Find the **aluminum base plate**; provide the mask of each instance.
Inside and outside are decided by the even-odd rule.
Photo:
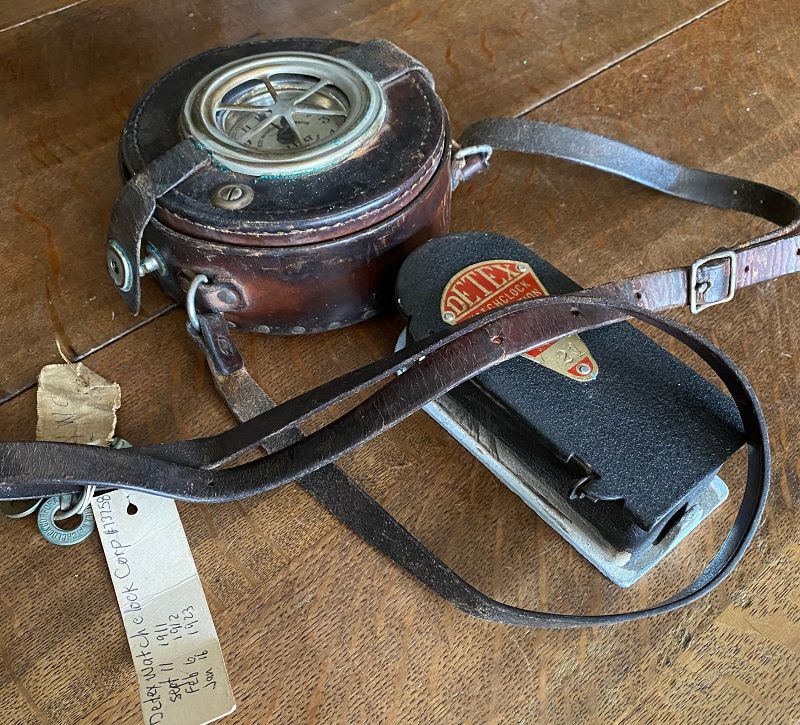
[[[613,548],[582,520],[577,518],[564,501],[553,496],[551,491],[536,482],[536,477],[527,473],[524,462],[500,440],[485,430],[477,429],[472,420],[467,428],[464,414],[445,398],[427,404],[423,409],[499,479],[604,575],[620,587],[629,587],[656,565],[709,516],[728,497],[728,488],[722,479],[715,475],[711,476],[704,491],[695,499],[678,520],[672,523],[664,536],[645,550],[635,555]]]

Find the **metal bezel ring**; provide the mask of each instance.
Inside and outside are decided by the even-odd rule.
[[[231,170],[253,176],[282,176],[316,172],[346,158],[373,137],[383,122],[387,110],[382,88],[373,77],[346,60],[315,53],[293,52],[289,53],[267,53],[243,58],[219,67],[200,80],[189,93],[184,102],[181,117],[181,130],[184,135],[192,137],[209,150],[218,162]],[[328,82],[318,90],[331,86],[346,98],[348,106],[347,116],[335,135],[316,145],[283,151],[271,150],[266,151],[244,145],[229,136],[218,117],[218,113],[232,113],[219,107],[227,104],[223,100],[233,90],[250,82],[281,75],[310,77]],[[288,99],[290,107],[301,100]]]

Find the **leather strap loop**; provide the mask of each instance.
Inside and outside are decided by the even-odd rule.
[[[543,338],[533,335],[530,327],[547,328],[549,337],[571,329],[590,329],[632,316],[649,323],[690,347],[718,374],[735,401],[742,418],[748,454],[748,475],[739,512],[717,555],[691,585],[666,601],[641,610],[607,615],[566,615],[525,610],[494,600],[473,587],[431,552],[331,461],[352,448],[354,420],[365,421],[355,434],[363,443],[418,409],[421,404],[454,386],[457,364],[470,349],[469,337],[459,336],[405,372],[345,416],[305,439],[289,426],[272,426],[263,442],[269,457],[249,464],[214,472],[169,462],[173,457],[185,459],[187,452],[178,445],[112,451],[91,447],[52,443],[5,444],[1,449],[3,477],[0,493],[8,493],[8,471],[25,469],[27,479],[62,490],[67,481],[86,484],[90,479],[101,486],[134,489],[197,501],[224,501],[252,495],[287,484],[297,475],[299,483],[344,523],[434,591],[473,616],[515,625],[557,628],[613,624],[663,613],[687,605],[712,590],[734,569],[755,534],[767,499],[769,480],[769,449],[764,418],[752,389],[737,367],[714,345],[687,328],[660,316],[606,299],[567,296],[538,299],[523,318],[513,316],[501,327],[475,329],[488,336],[488,344],[505,349],[487,364],[479,363],[474,355],[469,365],[490,367]],[[256,421],[269,420],[271,402],[243,366],[230,375],[220,371],[206,341],[196,336],[204,350],[216,383],[235,415],[245,421],[237,429],[245,430]],[[326,402],[312,396],[313,403],[301,410],[325,408]],[[567,309],[567,316],[548,315],[549,310]],[[592,318],[592,325],[574,323],[575,318]],[[465,379],[475,374],[466,366],[459,371]],[[423,381],[436,380],[435,391]],[[383,416],[378,426],[376,412]]]
[[[155,213],[157,200],[199,170],[211,164],[211,155],[199,147],[193,139],[187,139],[177,144],[150,163],[127,182],[115,202],[112,212],[108,236],[109,256],[109,267],[118,290],[133,313],[139,314],[141,295],[139,273],[142,239],[145,228]]]

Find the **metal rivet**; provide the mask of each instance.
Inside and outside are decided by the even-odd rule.
[[[130,262],[125,252],[119,243],[114,240],[108,240],[107,257],[107,270],[112,280],[117,287],[125,293],[131,288],[133,276]]]
[[[221,335],[216,335],[215,339],[217,346],[221,353],[227,356],[232,355],[235,350],[230,339],[225,336]]]
[[[581,363],[577,365],[576,370],[580,375],[588,375],[591,371],[591,366],[586,363]]]
[[[241,184],[230,183],[219,186],[213,192],[211,196],[211,200],[214,205],[220,208],[231,210],[236,210],[241,209],[249,205],[254,200],[254,192],[251,187]]]
[[[524,263],[518,263],[516,267],[517,271],[524,272],[528,270],[528,265]]]
[[[168,273],[166,263],[161,253],[152,243],[148,242],[145,248],[146,254],[139,264],[139,276],[142,277],[146,275],[157,271],[160,276],[166,276]]]
[[[240,303],[240,298],[234,290],[228,289],[222,289],[218,291],[217,296],[218,301],[222,304],[232,306]]]
[[[448,312],[443,313],[442,317],[445,322],[453,322],[455,319],[455,314],[453,313],[448,311]]]
[[[302,326],[295,326],[291,328],[291,333],[294,334],[301,334],[306,332],[306,328]]]

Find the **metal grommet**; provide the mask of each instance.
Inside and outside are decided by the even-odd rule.
[[[60,510],[60,496],[54,496],[45,500],[39,509],[37,516],[37,522],[40,533],[49,542],[57,545],[66,546],[78,544],[90,536],[95,527],[93,514],[91,508],[85,508],[81,515],[81,523],[72,530],[64,530],[55,523],[55,516]]]
[[[107,245],[107,269],[110,276],[115,285],[123,292],[127,292],[131,289],[133,278],[131,263],[126,253],[120,244],[115,240],[109,239]]]
[[[209,279],[206,275],[201,273],[194,276],[187,292],[186,303],[187,316],[192,327],[199,332],[199,321],[197,315],[195,300],[197,291],[200,285],[208,283]]]

